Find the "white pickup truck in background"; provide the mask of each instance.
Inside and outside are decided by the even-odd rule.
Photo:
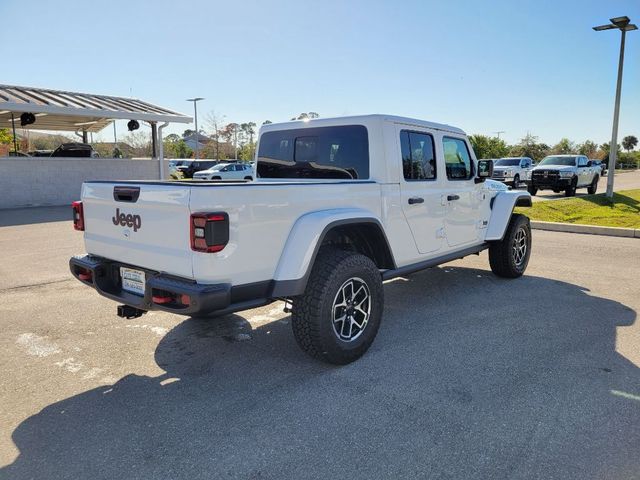
[[[596,194],[601,171],[601,166],[593,166],[586,156],[582,155],[549,155],[531,170],[527,183],[529,193],[534,196],[540,190],[552,190],[557,193],[564,191],[566,197],[575,196],[577,188],[586,188],[589,194]]]
[[[494,161],[494,168],[492,178],[503,183],[510,184],[513,188],[517,188],[521,182],[526,180],[533,164],[533,160],[528,157],[506,157]]]
[[[151,309],[186,315],[217,315],[253,308],[282,298],[292,305],[292,328],[299,345],[310,355],[334,363],[347,363],[360,357],[371,345],[380,325],[384,303],[382,281],[489,249],[490,268],[499,276],[516,278],[525,272],[531,250],[531,234],[528,217],[511,213],[516,205],[531,206],[529,193],[510,190],[491,179],[492,161],[477,161],[465,133],[456,127],[384,114],[264,125],[259,134],[255,181],[247,183],[98,181],[84,183],[81,202],[74,203],[74,228],[83,231],[87,254],[70,258],[70,270],[76,278],[119,303],[119,316],[136,317]]]

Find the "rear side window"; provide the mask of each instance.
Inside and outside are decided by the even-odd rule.
[[[301,178],[324,179],[369,179],[369,159],[368,136],[366,127],[359,125],[348,125],[346,126],[308,128],[266,132],[262,135],[259,142],[257,173],[260,178]]]
[[[400,133],[403,170],[404,178],[409,181],[416,180],[430,180],[436,178],[436,167],[433,137],[425,133],[402,130]]]
[[[447,178],[450,180],[463,180],[470,179],[472,175],[472,164],[470,155],[465,141],[461,139],[449,137],[443,137],[443,144]]]

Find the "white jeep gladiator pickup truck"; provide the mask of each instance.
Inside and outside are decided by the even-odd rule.
[[[76,278],[119,303],[118,314],[131,319],[153,309],[191,316],[218,315],[258,307],[282,298],[291,306],[293,334],[302,349],[312,356],[337,364],[349,363],[364,354],[378,333],[383,309],[383,281],[437,265],[488,249],[491,268],[499,277],[521,277],[527,266],[531,250],[531,234],[528,217],[513,213],[514,206],[531,206],[531,196],[525,191],[508,191],[507,187],[491,180],[492,161],[477,161],[464,131],[447,125],[385,115],[370,115],[265,125],[260,129],[254,182],[91,181],[83,184],[81,201],[74,203],[74,228],[83,231],[87,254],[70,258],[70,270]]]
[[[593,166],[586,156],[580,155],[552,155],[546,157],[535,167],[530,172],[530,176],[527,182],[528,188],[528,192],[532,195],[536,195],[537,191],[547,189],[552,190],[557,193],[564,191],[566,197],[575,196],[577,188],[587,188],[589,194],[596,194],[599,178],[600,168]]]

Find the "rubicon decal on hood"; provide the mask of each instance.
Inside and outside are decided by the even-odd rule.
[[[116,225],[132,227],[134,232],[141,228],[141,216],[139,215],[126,214],[120,212],[119,208],[117,208],[114,217],[112,217],[112,221],[114,225]]]

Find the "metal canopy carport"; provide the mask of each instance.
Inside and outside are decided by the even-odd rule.
[[[4,85],[0,85],[0,128],[9,128],[15,127],[39,130],[68,131],[81,131],[86,142],[86,132],[99,132],[116,120],[131,120],[144,121],[150,124],[152,132],[152,149],[154,158],[158,156],[157,144],[159,139],[159,158],[163,160],[162,141],[162,129],[169,123],[192,123],[192,117],[157,106],[137,99],[27,87]],[[35,117],[35,122],[28,125],[21,125],[20,116],[24,113],[32,113]],[[163,175],[163,162],[160,160],[160,171]]]

